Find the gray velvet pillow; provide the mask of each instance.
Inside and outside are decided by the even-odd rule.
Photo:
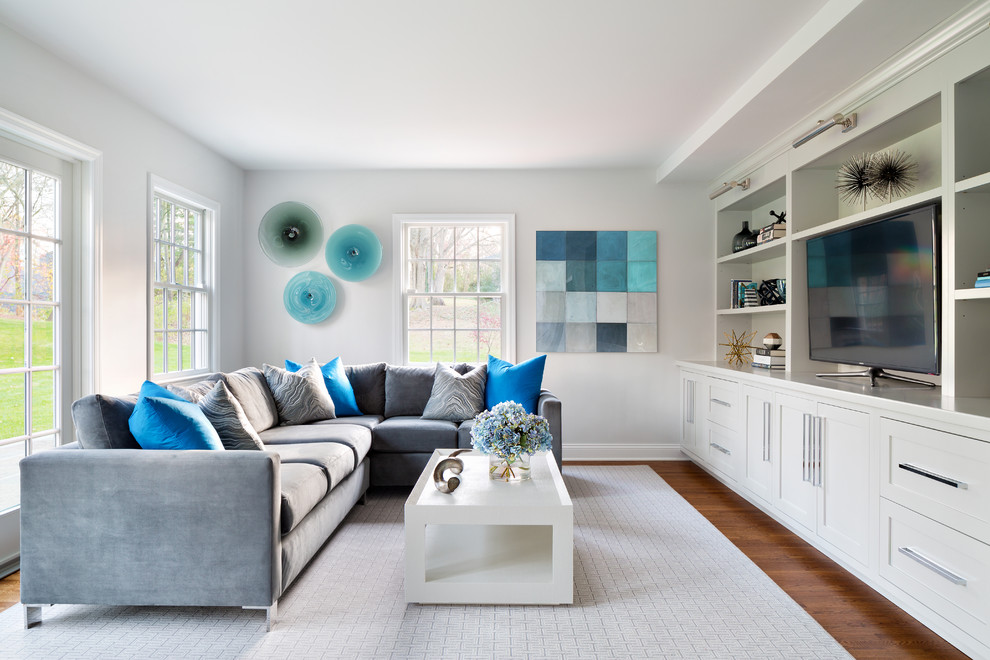
[[[354,392],[359,409],[367,415],[384,415],[385,407],[385,392],[386,364],[382,362],[357,365],[345,365],[345,372]]]
[[[335,418],[334,405],[324,382],[320,366],[314,357],[295,373],[267,364],[263,365],[264,374],[275,402],[281,426],[306,423]]]
[[[460,422],[472,418],[485,409],[485,388],[487,376],[487,365],[482,365],[463,375],[459,374],[456,370],[438,363],[436,367],[433,386],[430,398],[425,407],[422,417],[426,419],[436,419]]]
[[[432,391],[435,367],[431,366],[405,366],[387,365],[385,376],[385,417],[406,416],[421,416],[430,397]]]
[[[248,367],[233,372],[224,374],[223,379],[231,392],[240,404],[253,428],[259,433],[278,424],[279,419],[276,405],[264,374],[258,368]]]
[[[206,395],[201,397],[197,403],[204,414],[216,431],[225,449],[230,450],[263,450],[264,446],[257,433],[251,425],[242,407],[223,381],[218,381]]]

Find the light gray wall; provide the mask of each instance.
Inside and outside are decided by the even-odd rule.
[[[543,383],[563,399],[565,458],[652,458],[677,454],[679,405],[678,384],[674,360],[684,358],[710,359],[713,336],[711,209],[701,186],[656,186],[651,170],[612,170],[247,172],[245,186],[244,287],[249,303],[244,352],[248,364],[281,363],[286,357],[298,361],[315,356],[323,362],[340,354],[346,363],[399,359],[393,354],[397,324],[394,297],[392,218],[393,213],[516,213],[517,360],[535,356],[535,231],[543,230],[657,229],[659,257],[659,352],[654,354],[550,354]],[[271,205],[288,200],[304,202],[321,214],[326,234],[348,223],[370,226],[383,242],[384,255],[381,270],[365,282],[351,283],[333,278],[339,296],[336,310],[326,322],[311,326],[295,322],[286,312],[281,299],[284,286],[296,272],[310,269],[331,274],[321,253],[305,266],[289,269],[276,266],[262,254],[255,235],[258,222]]]
[[[244,313],[242,290],[240,285],[243,184],[244,171],[162,120],[0,24],[0,107],[103,152],[104,167],[102,232],[103,274],[101,321],[101,381],[98,388],[107,393],[134,392],[146,376],[147,366],[147,180],[150,172],[221,203],[219,264],[220,316],[224,340],[220,345],[219,367],[235,368],[244,361],[240,328]]]

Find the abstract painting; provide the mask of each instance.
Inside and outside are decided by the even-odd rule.
[[[536,350],[543,352],[657,352],[657,235],[655,231],[536,231]]]

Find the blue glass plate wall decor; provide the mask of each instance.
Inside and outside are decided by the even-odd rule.
[[[313,258],[317,253],[323,241],[323,226],[318,214],[305,204],[290,201],[277,204],[265,214],[259,226],[258,235],[259,244],[266,255],[276,264],[287,267],[300,266]]]
[[[334,285],[328,277],[315,271],[304,271],[295,275],[286,286],[283,297],[285,308],[293,318],[303,323],[312,324],[318,323],[329,317],[334,310],[336,302],[336,293]]]
[[[343,280],[352,281],[360,281],[366,279],[375,273],[380,265],[382,257],[382,245],[376,234],[363,225],[351,224],[339,228],[330,236],[326,246],[326,260],[332,272]]]

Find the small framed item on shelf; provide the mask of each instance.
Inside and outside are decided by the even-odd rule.
[[[990,288],[990,270],[978,272],[977,278],[975,284],[975,288]]]
[[[759,283],[755,282],[748,282],[740,285],[740,292],[741,306],[745,308],[757,307],[761,306],[759,295]]]

